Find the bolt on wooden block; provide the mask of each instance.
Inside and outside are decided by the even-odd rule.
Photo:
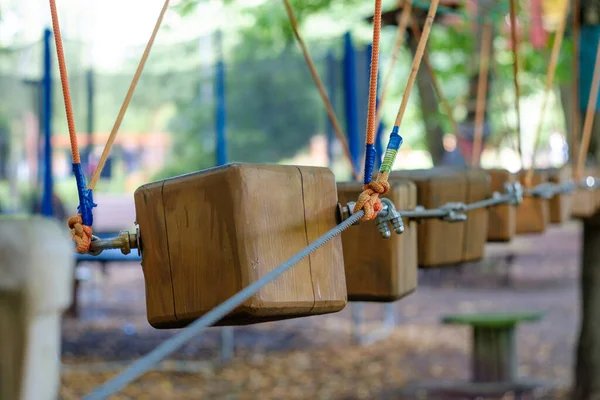
[[[374,221],[362,222],[357,226],[353,226],[342,233],[342,239],[348,296],[348,301],[361,301],[388,302],[395,301],[413,292],[417,286],[417,231],[416,222],[403,219],[405,231],[400,235],[392,231],[392,235],[388,240],[382,237]],[[390,190],[386,196],[393,202],[398,211],[415,209],[416,204],[416,186],[412,182],[405,180],[390,180]],[[338,197],[342,205],[356,200],[363,189],[362,183],[356,182],[338,183]]]
[[[144,185],[135,191],[136,212],[142,244],[142,265],[145,277],[148,322],[155,328],[172,328],[186,326],[285,261],[337,225],[337,190],[333,173],[325,168],[244,164],[231,164]],[[336,312],[345,307],[347,298],[341,238],[336,237],[265,287],[220,321],[216,325],[240,325]]]
[[[571,216],[578,218],[586,218],[594,215],[600,204],[600,191],[591,189],[578,188],[572,195],[572,203]],[[600,178],[600,174],[598,173],[598,169],[590,167],[585,169],[583,178],[590,176]]]
[[[464,256],[464,242],[466,235],[466,224],[462,222],[448,222],[435,219],[427,219],[418,225],[418,263],[420,267],[424,268],[441,266],[461,262]],[[466,202],[468,190],[468,181],[465,174],[452,169],[433,168],[435,169],[393,171],[390,176],[390,181],[400,179],[408,179],[414,182],[417,188],[417,204],[427,208],[436,208],[450,202]]]
[[[550,219],[550,223],[555,224],[560,224],[569,220],[571,215],[572,199],[572,193],[566,194],[558,194],[548,200],[549,204]],[[548,176],[548,181],[557,184],[565,183],[572,179],[572,168],[568,165],[563,165],[565,166],[541,169],[537,169],[534,173],[545,172]]]
[[[506,204],[502,204],[488,208],[488,220],[487,241],[494,242],[499,241],[504,242],[512,240],[516,233],[516,207]],[[503,169],[487,169],[490,179],[490,188],[492,192],[505,193],[505,184],[515,182],[516,178],[515,174],[511,173],[507,170]]]
[[[550,216],[549,203],[547,199],[538,198],[529,196],[525,196],[522,203],[517,207],[516,216],[516,234],[541,233],[545,232],[550,220]],[[534,173],[532,180],[532,186],[536,186],[540,184],[548,182],[548,176],[547,172],[541,172]],[[525,173],[523,170],[519,175],[521,184],[524,185],[525,177]]]

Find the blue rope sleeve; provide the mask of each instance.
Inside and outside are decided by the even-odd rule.
[[[365,163],[364,170],[364,184],[367,185],[371,182],[376,156],[376,150],[374,144],[367,144],[366,147]]]
[[[87,189],[87,187],[81,164],[79,163],[73,163],[72,169],[76,179],[79,200],[78,213],[81,214],[83,225],[89,226],[91,227],[93,223],[93,214],[92,209],[98,205],[93,202],[93,193],[91,189]]]
[[[396,158],[397,153],[399,149],[403,142],[402,138],[399,134],[399,126],[394,126],[390,136],[384,158],[381,165],[380,170],[381,173],[390,172],[392,168]]]

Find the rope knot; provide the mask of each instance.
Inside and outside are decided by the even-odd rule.
[[[370,189],[377,193],[381,195],[385,195],[389,192],[390,186],[388,182],[387,181],[379,180],[374,180],[376,181],[372,181],[367,185],[366,185],[365,189]]]
[[[76,242],[76,248],[77,252],[81,253],[85,253],[89,250],[91,242],[92,234],[92,228],[83,224],[81,214],[70,217],[68,221],[68,225],[71,230],[71,238]]]
[[[384,208],[379,197],[380,195],[384,195],[389,192],[390,186],[388,182],[383,180],[370,181],[371,182],[365,186],[365,190],[360,194],[354,208],[354,213],[362,209],[366,212],[362,220],[366,221],[374,219],[377,215],[377,213]]]

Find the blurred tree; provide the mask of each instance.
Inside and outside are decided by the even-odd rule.
[[[493,66],[489,76],[492,81],[492,70],[497,73],[488,89],[488,109],[485,117],[492,126],[492,135],[506,134],[505,117],[500,115],[508,110],[490,111],[502,106],[509,107],[508,114],[513,107],[509,104],[498,104],[497,97],[490,95],[494,90],[512,96],[512,54],[508,45],[508,30],[505,19],[505,9],[495,9],[497,3],[490,0],[481,0],[480,15],[462,13],[463,21],[459,27],[435,25],[430,38],[429,47],[435,69],[438,73],[445,93],[452,104],[457,105],[459,97],[466,100],[466,107],[458,106],[455,117],[462,123],[472,127],[475,113],[474,108],[478,78],[477,61],[480,49],[479,40],[473,41],[474,36],[479,38],[470,27],[491,16],[496,32],[503,31],[503,35],[496,33]],[[261,44],[258,48],[245,47],[268,58],[276,51],[281,51],[292,44],[293,38],[289,23],[282,7],[276,7],[271,1],[261,5],[247,8],[247,12],[254,18],[255,24],[243,31],[244,39]],[[442,138],[444,133],[449,131],[448,119],[439,108],[439,102],[431,86],[427,71],[421,67],[417,84],[420,100],[419,106],[423,122],[427,146],[436,164],[442,160],[443,153]],[[543,50],[536,50],[526,41],[520,42],[521,66],[519,80],[523,97],[538,93],[543,88],[548,59],[551,39]],[[306,21],[311,15],[336,14],[341,8],[346,11],[345,20],[352,20],[365,9],[358,10],[358,0],[345,0],[339,3],[328,0],[317,0],[309,2],[292,0],[292,4],[300,22]],[[566,38],[557,72],[556,81],[560,82],[569,79],[570,58],[569,49],[571,45]],[[179,3],[179,10],[184,15],[192,10],[201,0],[184,0]],[[402,95],[402,84],[390,90],[390,95],[399,99]],[[417,43],[409,37],[408,44],[413,53]],[[224,4],[234,4],[237,0],[224,0]],[[527,17],[519,22],[526,26]],[[557,117],[547,113],[548,119]],[[240,46],[233,53],[244,48]],[[519,16],[524,13],[518,9]]]
[[[232,59],[226,65],[226,87],[228,152],[232,161],[255,162],[275,162],[294,155],[301,148],[307,145],[311,137],[323,126],[323,113],[321,103],[303,58],[292,41],[282,48],[274,50],[278,43],[264,41],[249,34],[234,50]],[[202,86],[208,87],[210,96],[198,96],[194,102],[178,101],[176,116],[170,127],[174,132],[175,141],[169,163],[160,176],[171,176],[215,165],[214,154],[214,110],[211,81],[206,79],[196,80],[195,93],[202,93]]]

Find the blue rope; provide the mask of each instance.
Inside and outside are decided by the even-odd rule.
[[[394,126],[391,133],[383,160],[379,171],[382,173],[389,172],[391,171],[396,158],[397,153],[399,149],[403,142],[403,138],[399,134],[399,126]]]
[[[374,144],[367,144],[366,147],[365,163],[364,170],[364,184],[367,185],[371,182],[376,158],[376,150]]]
[[[79,200],[78,213],[81,214],[83,225],[89,226],[91,227],[93,223],[93,214],[92,209],[98,205],[93,202],[93,192],[91,189],[87,189],[86,183],[81,164],[79,163],[73,163],[72,167],[76,180]]]

